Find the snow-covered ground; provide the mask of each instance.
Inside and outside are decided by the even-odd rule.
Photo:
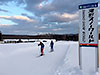
[[[78,55],[78,42],[66,41],[61,41],[55,42],[54,48],[54,52],[50,52],[50,46],[49,48],[50,41],[46,42],[44,42],[45,46],[45,50],[44,51],[45,55],[40,57],[39,58],[40,52],[40,47],[38,47],[38,43],[40,42],[31,43],[27,43],[11,44],[0,44],[0,75],[100,75],[100,73],[99,72],[95,72],[94,67],[96,66],[93,66],[95,62],[94,63],[91,61],[95,60],[93,59],[94,55],[94,50],[91,51],[91,48],[86,49],[89,50],[85,52],[88,52],[85,54],[83,50],[83,54],[84,53],[82,57],[83,57],[83,59],[82,61],[86,62],[87,65],[89,65],[89,67],[83,64],[83,66],[82,64],[83,70],[80,70],[79,66]],[[89,58],[85,57],[88,56]],[[90,56],[87,55],[89,54]],[[90,55],[90,51],[91,53]]]

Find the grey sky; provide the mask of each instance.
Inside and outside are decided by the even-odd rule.
[[[71,33],[74,34],[78,33],[78,27],[79,23],[78,19],[79,15],[78,10],[78,5],[87,3],[91,3],[96,2],[100,3],[100,1],[98,0],[0,0],[0,13],[1,11],[0,18],[0,31],[4,33],[5,34],[27,34],[32,35],[40,33],[54,33],[63,34],[67,34]],[[100,5],[99,7],[99,11],[100,11]],[[100,17],[100,13],[99,12],[99,17]],[[100,19],[99,20],[100,22]]]

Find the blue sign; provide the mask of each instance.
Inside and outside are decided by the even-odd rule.
[[[85,9],[90,8],[94,8],[98,7],[98,3],[89,3],[91,4],[87,4],[79,5],[79,9]]]

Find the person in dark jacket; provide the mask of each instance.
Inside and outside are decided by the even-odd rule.
[[[41,41],[39,45],[38,43],[38,46],[41,46],[41,56],[44,55],[44,45]]]
[[[52,41],[50,42],[51,52],[54,51],[53,46],[54,46],[54,42]]]

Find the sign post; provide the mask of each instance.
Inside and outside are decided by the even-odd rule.
[[[79,22],[79,61],[80,69],[82,69],[82,59],[81,55],[82,57],[81,53],[82,55],[81,51],[81,47],[95,47],[96,51],[96,62],[95,60],[97,68],[99,68],[99,47],[98,49],[99,45],[99,40],[98,35],[99,37],[98,33],[99,35],[98,28],[98,3],[89,3],[91,4],[87,4],[79,5],[79,17],[80,15]]]

